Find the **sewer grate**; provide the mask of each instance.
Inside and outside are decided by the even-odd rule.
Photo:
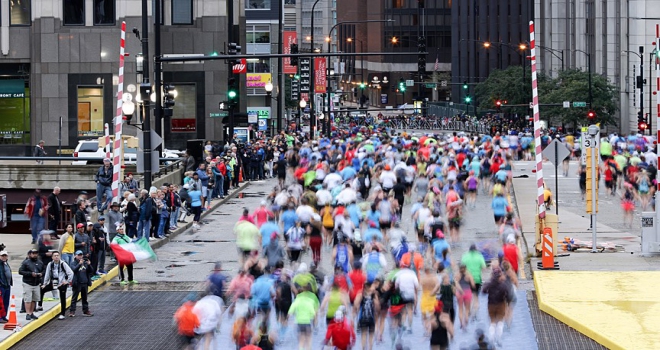
[[[605,350],[606,348],[574,329],[539,309],[538,301],[535,292],[529,290],[528,295],[528,301],[533,325],[537,335],[538,345],[539,350],[554,350],[558,349],[567,350]]]

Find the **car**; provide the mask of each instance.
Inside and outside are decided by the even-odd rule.
[[[89,140],[80,140],[74,151],[73,156],[79,159],[72,161],[72,165],[102,164],[103,163],[101,159],[106,157],[105,148],[100,148],[98,140],[91,139]],[[124,156],[124,164],[133,165],[137,163],[137,148],[126,147],[126,143],[125,141]],[[101,158],[97,160],[93,159],[85,160],[85,158]],[[112,152],[112,146],[110,151]]]

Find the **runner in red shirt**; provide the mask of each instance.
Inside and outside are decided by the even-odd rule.
[[[356,338],[354,328],[350,322],[344,320],[343,311],[339,310],[335,313],[335,322],[328,326],[327,332],[323,344],[326,345],[331,340],[334,347],[339,350],[347,350],[354,345]]]

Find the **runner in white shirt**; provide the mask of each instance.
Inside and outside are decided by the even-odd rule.
[[[397,181],[395,173],[392,171],[390,165],[388,164],[389,165],[385,165],[384,170],[381,174],[379,179],[382,185],[383,190],[387,192],[393,188]]]
[[[331,170],[331,172],[326,175],[324,181],[323,180],[323,185],[330,191],[343,182],[343,180],[340,174],[336,172]]]

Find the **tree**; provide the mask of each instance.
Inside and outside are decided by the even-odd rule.
[[[523,82],[523,68],[520,66],[510,66],[506,69],[492,71],[487,79],[482,83],[477,85],[475,89],[475,93],[481,109],[491,110],[495,108],[495,104],[496,100],[505,101],[507,105],[520,105],[517,107],[504,107],[503,112],[523,115],[530,114],[529,104],[532,100],[531,79],[531,74],[530,69],[526,67],[525,76]],[[537,77],[539,91],[543,91],[551,86],[551,79],[541,73]]]
[[[588,102],[589,90],[589,73],[578,69],[570,69],[559,72],[559,76],[553,80],[553,87],[544,98],[550,103],[561,104],[565,101],[576,102],[574,101]],[[618,97],[615,86],[613,86],[605,76],[598,74],[592,74],[592,90],[593,100],[591,109],[595,111],[597,116],[596,121],[604,125],[618,125],[614,115],[618,111],[617,103]],[[561,121],[562,123],[571,124],[575,127],[592,123],[586,119],[589,107],[584,108],[574,108],[550,107],[541,109],[543,115],[553,117]]]

